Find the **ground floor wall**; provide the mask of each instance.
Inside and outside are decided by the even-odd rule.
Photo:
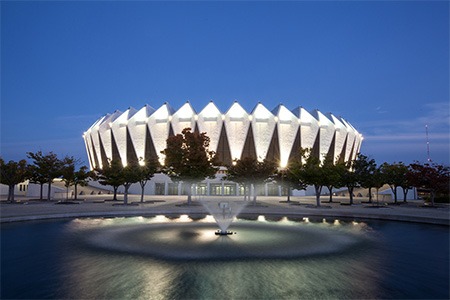
[[[191,189],[192,195],[201,196],[237,196],[244,195],[244,188],[237,183],[224,180],[222,180],[223,176],[219,176],[213,179],[207,179],[197,183],[191,184]],[[149,195],[187,195],[189,185],[182,182],[174,182],[167,176],[163,174],[156,174],[153,178],[147,182],[144,188],[144,194]],[[267,196],[280,196],[287,195],[286,189],[283,189],[281,185],[276,183],[264,183],[259,185],[252,185],[250,189],[250,195]],[[99,182],[93,181],[89,183],[89,185],[96,188],[102,188],[111,192],[113,191],[112,187],[101,185]],[[129,193],[134,194],[141,194],[141,187],[139,183],[135,183],[129,189]],[[295,191],[295,195],[302,196],[306,195],[304,191]],[[118,193],[124,193],[124,187],[122,186],[118,188]]]
[[[216,178],[204,180],[198,183],[192,184],[192,194],[196,196],[244,196],[244,188],[237,183],[223,180],[224,175],[220,174]],[[187,195],[187,185],[182,182],[174,182],[166,174],[157,174],[145,184],[144,191],[144,195],[159,195],[163,196],[176,195]],[[287,196],[287,189],[277,182],[269,182],[258,185],[252,185],[249,192],[251,196],[255,195],[262,196]],[[33,198],[39,198],[40,194],[40,184],[32,184],[27,181],[15,186],[15,195]],[[62,184],[61,180],[56,179],[51,188],[51,199],[57,199],[74,198],[74,187],[72,186],[67,190]],[[113,189],[111,186],[105,186],[96,181],[91,181],[88,188],[78,187],[78,195],[112,193]],[[394,194],[387,184],[377,192],[376,188],[371,190],[373,199],[378,199],[381,201],[389,201],[394,199]],[[291,196],[315,196],[315,191],[313,186],[308,186],[306,190],[291,190]],[[369,197],[368,189],[355,189],[354,198]],[[344,188],[332,190],[333,195],[347,197],[349,196],[348,190]],[[141,187],[139,183],[130,186],[129,193],[134,194],[141,194]],[[416,189],[410,189],[407,194],[406,200],[418,199],[418,197]],[[0,194],[2,199],[7,197],[8,193],[8,186],[0,184]],[[399,202],[404,199],[402,188],[397,188],[397,198]],[[43,197],[47,199],[48,185],[43,185]],[[322,195],[329,195],[328,188],[322,187]],[[118,188],[118,193],[124,193],[124,186]]]
[[[27,195],[28,187],[28,181],[21,183],[16,185],[14,189],[14,195],[22,196],[26,196]],[[7,197],[9,192],[9,188],[7,185],[1,184],[0,185],[0,195],[6,197]]]

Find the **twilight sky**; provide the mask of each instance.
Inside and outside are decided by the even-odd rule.
[[[449,165],[449,1],[437,1],[253,2],[131,2],[1,1],[1,155],[5,160],[26,158],[26,151],[52,151],[61,156],[70,155],[81,159],[88,165],[82,134],[102,115],[133,106],[138,109],[147,104],[157,109],[166,101],[176,110],[188,100],[198,112],[212,99],[224,113],[236,99],[249,113],[260,100],[270,111],[280,102],[290,109],[302,106],[308,110],[318,109],[345,118],[364,136],[361,152],[379,163],[401,161],[408,164],[416,160],[424,162],[427,158],[425,125],[428,124],[431,160]]]

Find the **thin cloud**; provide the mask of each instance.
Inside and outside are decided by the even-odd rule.
[[[409,119],[400,119],[396,118],[395,114],[391,114],[391,119],[382,119],[364,122],[358,124],[358,128],[363,135],[362,151],[369,154],[376,153],[384,160],[389,161],[396,161],[401,160],[405,161],[426,160],[428,151],[427,144],[427,135],[425,127],[427,124],[428,130],[428,138],[430,155],[432,159],[441,163],[448,164],[449,160],[450,144],[450,115],[449,110],[450,106],[448,102],[436,102],[422,105],[422,115],[418,117]]]
[[[439,126],[443,125],[446,126],[450,126],[450,102],[440,102],[438,103],[427,103],[424,108],[428,111],[427,115],[423,117],[419,117],[418,120],[420,122],[429,125]]]
[[[375,109],[378,114],[384,114],[388,112],[388,111],[383,109],[381,108],[383,107],[379,106]]]
[[[378,133],[382,134],[387,132],[406,133],[416,133],[420,131],[424,131],[425,125],[428,125],[429,129],[433,129],[437,130],[436,133],[448,133],[450,122],[450,105],[446,102],[441,102],[437,103],[428,103],[423,106],[424,115],[417,118],[409,119],[395,119],[395,114],[389,119],[381,119],[373,121],[360,122],[358,127],[370,134]]]
[[[373,141],[419,141],[426,140],[426,134],[424,133],[422,134],[403,134],[397,135],[399,134],[385,135],[372,135],[364,136],[364,140]],[[448,134],[442,133],[438,133],[440,134],[434,134],[429,137],[435,140],[448,140],[450,139]]]

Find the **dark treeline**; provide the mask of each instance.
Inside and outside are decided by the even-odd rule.
[[[407,192],[413,188],[417,188],[429,194],[429,200],[433,206],[436,198],[449,203],[450,168],[441,164],[414,162],[408,165],[401,162],[376,164],[375,160],[359,153],[355,159],[345,162],[328,157],[322,160],[312,154],[311,149],[299,149],[297,155],[293,157],[285,168],[278,168],[279,162],[265,160],[261,161],[251,158],[236,160],[226,168],[226,176],[222,179],[233,181],[244,187],[244,198],[248,197],[250,185],[256,187],[268,181],[275,181],[286,189],[288,203],[292,189],[304,189],[308,186],[314,186],[317,206],[320,206],[320,197],[323,187],[327,187],[329,194],[329,202],[332,202],[333,189],[344,187],[348,189],[350,200],[349,204],[353,204],[353,192],[355,188],[364,188],[369,190],[369,202],[373,202],[372,189],[377,189],[388,183],[394,195],[394,203],[398,202],[397,187],[403,190],[403,201],[407,202]],[[181,181],[186,185],[188,193],[188,205],[191,201],[191,185],[205,179],[214,177],[221,163],[217,161],[215,153],[209,150],[209,138],[205,133],[191,132],[191,128],[185,128],[182,133],[167,138],[167,146],[162,152],[165,158],[163,166],[159,164],[158,156],[136,161],[128,161],[125,166],[119,158],[111,160],[100,168],[91,171],[85,166],[76,169],[79,160],[69,156],[60,159],[52,152],[44,154],[40,151],[33,153],[28,151],[27,156],[31,163],[24,160],[6,162],[0,157],[0,183],[9,186],[8,201],[14,202],[14,186],[26,180],[41,186],[40,199],[43,199],[43,185],[48,184],[47,200],[50,200],[51,185],[56,178],[62,179],[68,192],[70,185],[75,187],[75,200],[77,196],[77,186],[87,185],[90,180],[97,180],[100,184],[112,186],[114,193],[114,200],[117,200],[117,187],[124,186],[124,204],[128,204],[128,188],[135,183],[139,183],[141,187],[141,202],[143,201],[145,184],[158,172],[163,172],[174,181]],[[256,192],[252,201],[256,202]]]

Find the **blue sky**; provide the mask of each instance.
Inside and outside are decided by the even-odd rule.
[[[82,134],[102,115],[133,106],[138,109],[147,104],[157,108],[167,101],[176,110],[189,99],[198,112],[212,99],[224,113],[236,99],[250,112],[259,100],[270,110],[280,103],[291,109],[302,106],[308,110],[318,109],[345,118],[364,136],[362,153],[375,159],[378,163],[400,161],[408,163],[427,160],[425,125],[428,123],[431,159],[439,163],[449,164],[449,1],[432,1],[256,2],[131,2],[1,1],[1,155],[5,160],[25,158],[28,151],[52,151],[62,156],[72,155],[88,163]]]

